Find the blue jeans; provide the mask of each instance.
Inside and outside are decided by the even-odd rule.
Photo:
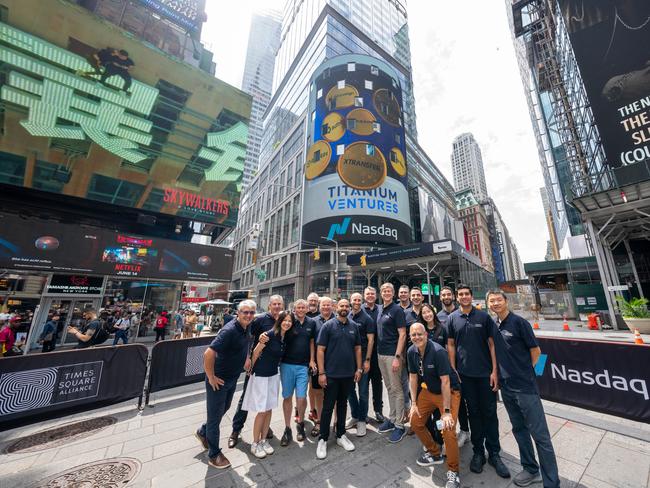
[[[118,329],[115,333],[114,342],[113,340],[113,345],[117,345],[121,338],[124,344],[128,344],[128,330],[120,330]]]
[[[540,470],[540,464],[544,488],[560,488],[560,483],[556,459],[542,404],[539,395],[535,393],[520,393],[509,389],[506,385],[502,385],[501,391],[503,401],[511,422],[514,436],[519,448],[522,467],[531,474],[537,474]],[[531,437],[535,442],[539,458],[539,465],[536,460]]]
[[[219,446],[220,432],[220,423],[226,411],[230,408],[237,384],[237,378],[226,381],[219,389],[215,391],[206,379],[206,392],[207,422],[202,425],[199,430],[200,434],[206,437],[209,445],[208,454],[209,458],[215,458],[222,450]]]
[[[361,377],[358,383],[358,398],[354,386],[353,386],[349,394],[348,399],[352,418],[359,420],[357,421],[366,422],[369,405],[369,384],[370,378],[369,374],[364,373]]]

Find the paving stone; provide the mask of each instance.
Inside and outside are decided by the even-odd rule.
[[[599,430],[572,422],[567,422],[556,434],[552,439],[557,456],[572,462],[586,466],[598,447],[604,434],[604,431]]]
[[[603,441],[598,448],[586,469],[585,474],[620,488],[638,488],[646,486],[648,481],[648,474],[650,470],[650,457],[642,453],[632,449],[627,449],[611,442]]]

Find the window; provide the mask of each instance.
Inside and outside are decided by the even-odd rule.
[[[300,195],[298,195],[293,199],[292,210],[291,235],[290,244],[296,243],[298,240],[299,231],[300,209]]]
[[[296,273],[297,255],[296,253],[292,253],[290,256],[288,274],[292,274]]]
[[[281,276],[283,276],[287,274],[287,256],[283,256],[281,260]]]
[[[101,175],[95,174],[92,178],[88,189],[87,198],[114,204],[131,207],[135,206],[145,187],[141,185]]]
[[[36,161],[33,180],[33,188],[62,194],[65,183],[69,181],[70,175],[69,171],[62,166],[46,162]]]
[[[269,231],[268,238],[268,253],[273,253],[276,249],[274,245],[275,241],[275,234],[276,230],[275,226],[276,214],[273,214],[270,219],[269,223],[267,227]]]
[[[288,203],[284,208],[284,214],[282,232],[282,248],[284,248],[288,245],[289,233],[290,211],[291,206]]]
[[[274,279],[278,277],[279,260],[275,259],[273,263],[273,277]]]
[[[276,214],[276,220],[274,230],[274,241],[273,245],[274,251],[279,250],[281,245],[282,215],[282,210]]]
[[[24,184],[25,164],[25,158],[6,153],[1,153],[0,158],[0,182],[14,185],[23,186]]]

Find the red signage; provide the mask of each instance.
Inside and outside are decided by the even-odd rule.
[[[206,301],[209,299],[206,297],[182,297],[182,303],[201,303]]]
[[[230,203],[224,200],[218,200],[182,190],[177,190],[168,188],[164,190],[163,202],[169,204],[174,204],[180,207],[206,211],[215,214],[219,214],[224,216],[228,216]]]

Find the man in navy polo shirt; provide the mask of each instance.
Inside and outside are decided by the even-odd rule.
[[[309,304],[303,299],[298,299],[294,304],[294,322],[292,330],[286,340],[285,352],[280,364],[280,372],[282,384],[283,409],[285,424],[285,430],[281,440],[281,446],[287,446],[292,438],[290,424],[292,404],[292,397],[295,390],[296,400],[296,406],[298,417],[296,428],[298,441],[304,441],[305,437],[304,415],[307,403],[307,391],[309,380],[309,369],[316,370],[315,355],[315,337],[316,325],[314,320],[306,316]]]
[[[238,318],[225,325],[206,350],[204,354],[204,368],[206,375],[206,390],[207,420],[196,433],[197,438],[208,452],[209,464],[217,469],[224,469],[230,467],[230,462],[223,454],[219,446],[220,430],[220,423],[224,415],[230,407],[236,389],[237,381],[244,367],[248,361],[250,334],[248,328],[254,317],[256,306],[255,302],[251,300],[243,300],[238,306]]]
[[[463,394],[467,402],[474,454],[470,463],[470,471],[477,473],[482,472],[485,461],[485,451],[487,447],[489,464],[494,467],[498,475],[504,478],[510,477],[509,471],[500,457],[500,449],[496,397],[498,386],[498,371],[494,346],[494,338],[496,331],[496,324],[486,312],[476,309],[472,304],[473,295],[470,286],[460,284],[457,288],[457,296],[460,307],[448,317],[448,351],[451,364],[460,374]]]
[[[320,298],[318,294],[313,292],[307,296],[308,308],[307,317],[314,318],[318,317],[320,315],[319,304]]]
[[[406,321],[402,307],[393,301],[394,293],[394,286],[390,283],[385,283],[379,288],[383,304],[379,306],[377,322],[377,346],[379,366],[388,392],[390,411],[389,418],[378,429],[379,433],[391,432],[389,441],[393,443],[401,441],[406,434],[404,426],[404,394],[401,379],[402,370],[405,366],[404,361],[406,338]]]
[[[375,414],[375,419],[379,424],[383,423],[385,419],[383,415],[383,388],[381,372],[379,367],[377,349],[377,341],[375,340],[373,344],[371,355],[371,363],[369,376],[372,388],[373,406]],[[377,319],[378,315],[378,306],[376,303],[377,297],[376,288],[369,286],[364,289],[364,300],[363,309],[372,320],[376,330]]]
[[[366,436],[366,420],[368,411],[369,395],[369,373],[371,366],[371,352],[373,347],[376,330],[375,324],[368,314],[363,310],[362,303],[362,297],[360,293],[353,293],[350,298],[351,305],[352,309],[351,320],[357,324],[361,342],[361,349],[363,364],[363,373],[358,383],[358,398],[354,387],[350,392],[348,399],[350,406],[351,417],[346,424],[346,430],[356,426],[356,436],[361,437]]]
[[[268,312],[256,317],[251,324],[250,329],[252,339],[249,355],[250,355],[260,339],[263,333],[272,329],[277,318],[284,308],[284,299],[279,295],[272,295],[269,299],[269,305]],[[242,410],[242,406],[244,397],[248,383],[249,375],[246,375],[241,396],[237,406],[237,409],[233,418],[232,428],[232,432],[228,440],[228,448],[234,448],[240,439],[240,433],[247,419],[248,411]],[[273,433],[270,427],[266,438],[270,439],[273,438]],[[263,336],[262,340],[267,341],[269,337]]]
[[[336,317],[324,323],[319,332],[317,342],[318,377],[320,386],[325,389],[321,421],[320,435],[317,450],[317,459],[324,459],[327,454],[327,442],[329,437],[331,420],[335,404],[337,413],[336,426],[337,444],[349,452],[355,450],[354,446],[345,434],[345,422],[347,410],[347,399],[354,386],[354,382],[358,382],[363,372],[361,356],[361,341],[357,324],[349,319],[350,305],[347,299],[340,299],[337,304],[337,312]]]
[[[492,290],[487,293],[486,300],[491,311],[498,315],[498,329],[500,333],[495,335],[495,346],[499,369],[499,379],[503,401],[509,416],[520,453],[520,461],[524,469],[513,478],[516,486],[525,486],[542,481],[545,488],[555,488],[560,487],[557,463],[535,377],[534,367],[541,353],[531,325],[523,318],[509,311],[507,297],[502,290]],[[531,437],[535,442],[539,458],[539,465],[536,460]]]
[[[312,410],[310,414],[310,419],[315,423],[310,433],[313,438],[319,435],[320,417],[322,413],[324,392],[318,381],[318,373],[324,372],[317,368],[317,371],[312,375],[312,379],[309,390],[311,395],[310,399]],[[314,318],[316,326],[315,331],[315,338],[317,339],[322,326],[328,321],[334,317],[333,310],[333,302],[330,297],[324,296],[319,298],[319,308],[320,312],[318,316]]]

